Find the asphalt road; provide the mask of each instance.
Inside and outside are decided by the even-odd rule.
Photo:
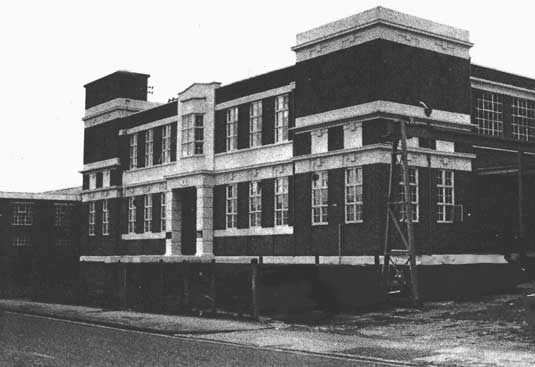
[[[0,367],[44,366],[48,367],[69,366],[148,366],[152,367],[163,366],[293,366],[360,366],[365,367],[390,365],[341,358],[320,356],[295,352],[279,351],[184,338],[123,330],[6,312],[0,311]]]

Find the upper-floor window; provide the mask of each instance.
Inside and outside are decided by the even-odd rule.
[[[408,177],[409,179],[409,201],[411,205],[412,215],[412,222],[418,222],[419,216],[419,201],[418,178],[418,170],[415,168],[409,167]],[[405,195],[403,179],[401,170],[400,169],[399,193],[398,198],[400,203],[405,202]],[[400,204],[400,215],[401,221],[405,221],[407,217],[406,214],[405,206]]]
[[[55,211],[55,217],[54,226],[59,227],[70,228],[72,223],[71,217],[73,205],[66,203],[54,203]]]
[[[476,98],[475,118],[478,125],[478,132],[484,135],[499,136],[503,136],[503,103],[501,95],[487,92],[484,92]]]
[[[255,101],[250,104],[249,134],[249,143],[250,147],[253,147],[262,145],[262,101]]]
[[[89,202],[88,215],[88,232],[89,236],[94,236],[95,234],[95,202]]]
[[[153,136],[153,129],[150,129],[145,131],[145,167],[148,167],[153,165],[153,143],[154,145]]]
[[[436,175],[437,197],[437,212],[438,222],[447,223],[453,222],[454,212],[454,172],[450,170],[438,170]]]
[[[226,186],[226,228],[236,228],[237,224],[237,184],[231,184]]]
[[[102,203],[102,235],[108,235],[109,233],[109,204],[108,200],[103,200]]]
[[[204,128],[204,114],[190,114],[182,116],[182,156],[190,156],[198,154],[203,154]]]
[[[152,230],[152,194],[148,194],[144,196],[144,232],[151,232]]]
[[[166,222],[167,218],[166,205],[166,193],[164,192],[160,194],[161,216],[161,231],[164,232],[166,231]]]
[[[346,223],[362,222],[363,200],[363,192],[362,169],[361,167],[352,167],[345,170],[345,219]]]
[[[249,227],[257,227],[261,226],[262,202],[262,193],[261,186],[259,181],[254,181],[249,183]]]
[[[24,202],[18,203],[13,203],[12,207],[11,216],[11,225],[23,226],[32,225],[33,221],[33,208],[32,203]]]
[[[277,226],[288,225],[288,177],[280,177],[275,179],[275,191],[274,193],[275,203],[274,207],[275,211],[275,225]]]
[[[132,169],[138,168],[137,167],[138,160],[137,156],[138,152],[137,147],[138,141],[138,137],[137,133],[133,133],[135,134],[130,135],[129,142],[129,168]]]
[[[288,134],[289,112],[289,98],[288,94],[283,94],[285,95],[280,95],[275,98],[275,143],[284,141],[288,140]]]
[[[535,140],[535,101],[518,98],[513,98],[512,109],[512,132],[513,138],[520,140],[529,141]]]
[[[226,112],[226,151],[232,151],[237,149],[238,135],[238,107],[231,107]]]
[[[13,233],[11,239],[11,245],[14,246],[31,246],[31,234],[27,232],[16,232],[18,233]]]
[[[328,223],[328,173],[326,170],[321,172],[313,173],[312,178],[312,224],[324,224]]]
[[[169,124],[162,127],[162,163],[169,163],[171,160],[171,133],[172,129],[171,124]]]
[[[129,197],[128,200],[128,233],[133,233],[135,232],[136,222],[136,211],[135,198],[133,197]]]

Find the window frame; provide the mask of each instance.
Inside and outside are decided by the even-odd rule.
[[[417,167],[409,167],[409,193],[411,197],[412,212],[413,216],[412,221],[414,223],[418,223],[419,221],[419,171]],[[404,200],[404,189],[402,173],[402,169],[400,167],[399,172],[400,177],[398,185],[398,200],[400,203],[400,221],[404,221],[406,219],[406,215],[401,202],[405,201]],[[414,182],[410,182],[412,177],[414,177]],[[414,196],[415,200],[412,200]],[[412,174],[414,171],[414,175]]]
[[[152,204],[153,206],[152,194],[145,194],[144,197],[144,208],[143,206],[144,213],[143,232],[146,233],[152,232],[153,227]]]
[[[230,229],[237,228],[237,218],[238,210],[237,212],[238,200],[237,185],[238,184],[235,183],[226,185],[225,192],[225,228]],[[232,195],[229,196],[229,188]],[[229,218],[230,220],[230,227],[229,224]],[[229,209],[229,203],[231,204]]]
[[[274,143],[278,143],[288,141],[289,117],[289,94],[287,93],[275,97],[275,106],[274,139]]]
[[[328,171],[326,170],[324,171],[320,171],[312,173],[312,183],[311,188],[312,192],[311,199],[312,218],[311,222],[313,226],[318,225],[327,225],[329,220],[328,213],[329,202],[328,187]],[[318,204],[315,204],[315,198],[319,196]],[[318,175],[318,179],[314,180],[315,175]],[[315,213],[318,209],[319,211],[318,215],[315,215]],[[315,184],[319,181],[319,187]],[[317,217],[319,220],[314,219]]]
[[[437,197],[436,195],[437,203],[436,201],[437,209],[437,223],[454,223],[455,194],[455,172],[452,170],[440,169],[437,170],[436,181]],[[451,191],[451,202],[448,202],[447,197],[448,199],[447,191],[449,188]],[[451,173],[450,184],[447,184],[446,175]],[[448,219],[448,206],[450,209],[450,219]],[[440,182],[439,179],[439,174],[440,176]]]
[[[185,157],[200,155],[204,155],[204,114],[198,113],[192,113],[182,116],[182,156]]]
[[[55,212],[54,227],[72,228],[70,227],[72,226],[71,213],[74,205],[67,203],[54,203]]]
[[[514,97],[511,104],[512,122],[512,138],[522,141],[527,141],[531,142],[535,141],[535,101],[533,100],[522,98]]]
[[[130,170],[135,169],[138,167],[138,133],[134,133],[129,136],[129,168]]]
[[[88,204],[88,235],[91,236],[95,236],[95,229],[96,209],[96,202],[91,200]]]
[[[289,201],[289,182],[288,175],[284,177],[279,177],[275,178],[274,183],[274,224],[276,227],[288,225]],[[279,208],[279,203],[281,204]]]
[[[226,110],[226,151],[234,151],[238,149],[238,130],[239,110],[237,106],[231,107]]]
[[[171,140],[172,128],[171,124],[167,124],[167,125],[162,126],[162,140],[161,145],[162,143],[161,162],[163,164],[170,163],[171,161]]]
[[[355,166],[353,167],[346,167],[344,170],[344,219],[345,223],[363,223],[363,212],[364,208],[363,195],[363,170],[362,166]],[[353,200],[349,200],[349,191],[353,191]],[[349,219],[349,214],[353,214],[353,219]],[[354,176],[354,182],[349,180]]]
[[[260,181],[250,181],[249,184],[249,227],[261,227],[262,223],[262,187]]]
[[[262,100],[258,100],[250,103],[249,112],[249,147],[255,147],[262,146],[262,139],[263,109]]]
[[[503,97],[499,94],[490,92],[483,92],[476,97],[475,118],[477,124],[478,134],[499,137],[503,137],[504,131]]]
[[[161,232],[166,232],[167,222],[166,224],[167,216],[166,208],[167,206],[166,197],[166,193],[164,192],[160,194],[160,222],[161,220],[160,228]]]
[[[136,227],[136,221],[137,209],[135,203],[135,196],[134,198],[133,196],[128,198],[128,229],[127,227],[128,233],[135,233]]]
[[[32,237],[30,232],[23,231],[19,231],[21,232],[12,233],[11,237],[10,244],[13,247],[31,247],[32,245]]]
[[[154,130],[152,129],[147,129],[149,130],[145,130],[145,167],[150,167],[154,165],[153,157],[154,153],[153,154],[154,144]]]
[[[109,221],[109,202],[107,199],[103,200],[102,201],[102,235],[105,236],[109,235],[110,224]]]

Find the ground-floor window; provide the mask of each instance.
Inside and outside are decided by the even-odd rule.
[[[237,224],[237,184],[226,185],[226,228],[236,228]]]
[[[275,225],[277,226],[288,225],[288,177],[281,177],[275,179],[275,190],[274,194],[275,200]]]
[[[135,231],[136,217],[136,211],[135,198],[133,197],[129,197],[128,200],[128,232],[130,233],[134,233]]]
[[[108,200],[103,200],[102,203],[102,235],[109,235],[109,204]]]
[[[95,234],[95,202],[89,202],[89,216],[88,230],[89,236],[94,236]]]
[[[161,205],[161,231],[164,232],[166,231],[166,221],[167,217],[166,212],[166,193],[161,193],[160,201]]]
[[[152,194],[148,194],[144,196],[144,232],[151,232],[152,230]]]
[[[437,221],[443,223],[452,223],[454,215],[454,172],[450,170],[438,170],[436,174],[437,196]]]
[[[346,223],[351,223],[362,222],[363,200],[362,167],[352,167],[350,168],[346,168],[345,173],[345,219]]]
[[[326,171],[319,172],[313,173],[312,178],[312,224],[326,224],[328,221],[328,172]]]
[[[262,198],[262,193],[261,186],[259,181],[253,181],[249,183],[249,227],[256,227],[261,226],[262,202],[261,204]]]
[[[409,184],[409,202],[411,203],[412,215],[412,222],[418,222],[419,216],[419,201],[418,178],[418,170],[415,168],[409,167],[408,177],[409,179],[408,186]],[[399,193],[398,197],[400,203],[405,202],[405,197],[404,186],[403,182],[402,169],[400,169]],[[400,205],[400,215],[401,221],[406,221],[407,215],[404,205]]]
[[[11,245],[19,247],[20,246],[31,246],[31,234],[28,232],[17,232],[12,235],[11,240]]]

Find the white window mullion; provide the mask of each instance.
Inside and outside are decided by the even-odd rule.
[[[237,184],[231,184],[226,186],[226,228],[237,228]]]
[[[312,225],[323,224],[328,224],[328,171],[321,171],[313,174],[312,181]]]
[[[345,223],[357,223],[363,221],[362,213],[363,209],[363,197],[362,199],[363,192],[362,169],[361,167],[353,167],[345,169]]]
[[[280,226],[288,224],[288,177],[275,178],[275,226]]]

